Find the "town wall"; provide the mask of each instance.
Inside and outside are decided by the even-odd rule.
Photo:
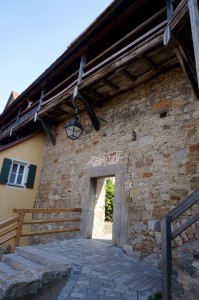
[[[36,202],[38,207],[82,207],[84,203],[85,178],[87,169],[123,163],[127,164],[127,172],[125,176],[125,185],[124,196],[127,215],[122,217],[128,219],[127,238],[122,246],[127,253],[139,258],[151,255],[159,255],[159,248],[160,234],[154,232],[154,223],[183,200],[186,196],[199,187],[199,104],[187,79],[180,68],[176,68],[134,89],[128,91],[104,103],[102,107],[95,109],[97,115],[108,123],[101,121],[101,131],[95,131],[86,113],[81,114],[81,122],[85,129],[83,134],[79,140],[74,141],[67,139],[64,127],[68,121],[61,123],[52,129],[57,139],[55,147],[48,140],[45,147],[40,183]],[[197,231],[192,231],[191,238],[199,238]]]

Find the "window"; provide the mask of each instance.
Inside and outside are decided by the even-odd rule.
[[[28,163],[29,162],[20,161],[13,159],[4,158],[0,176],[0,184],[9,185],[20,187],[24,187],[28,188],[33,189],[34,185],[34,181],[36,172],[36,166]]]
[[[27,164],[23,164],[18,162],[13,161],[10,171],[9,177],[8,180],[8,184],[15,185],[24,186],[25,180],[27,176],[26,177],[27,171]]]

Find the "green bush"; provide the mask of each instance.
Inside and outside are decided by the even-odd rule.
[[[114,184],[111,179],[107,179],[106,181],[106,185],[105,200],[105,221],[112,221],[113,212],[114,198]]]

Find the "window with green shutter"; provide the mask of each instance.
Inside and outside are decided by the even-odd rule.
[[[20,187],[33,189],[34,185],[34,181],[36,172],[36,166],[28,163],[28,162],[14,160],[6,158],[4,158],[0,176],[0,184],[1,184]]]

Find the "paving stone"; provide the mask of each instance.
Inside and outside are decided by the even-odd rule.
[[[149,288],[153,288],[153,292],[159,290],[160,284],[160,272],[151,267],[143,265],[143,263],[139,263],[125,255],[122,250],[102,241],[90,240],[71,239],[71,240],[58,241],[43,245],[35,245],[30,247],[19,249],[17,254],[22,256],[27,260],[29,253],[33,262],[51,264],[55,259],[58,264],[67,265],[72,268],[71,274],[67,283],[60,293],[58,300],[89,299],[95,300],[101,299],[105,300],[118,299],[144,300],[149,293]],[[137,291],[138,291],[140,299],[138,297]]]

